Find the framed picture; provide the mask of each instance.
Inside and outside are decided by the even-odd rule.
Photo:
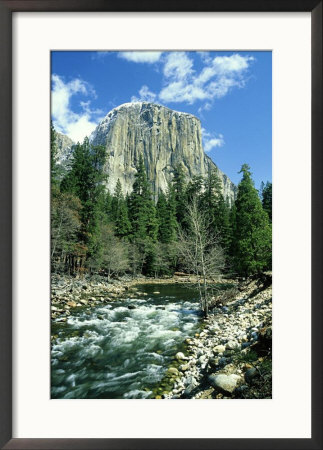
[[[217,2],[200,4],[132,5],[127,2],[114,6],[104,1],[8,1],[0,1],[1,105],[0,109],[1,173],[1,325],[0,441],[2,448],[104,449],[175,448],[234,448],[322,449],[320,426],[322,418],[321,302],[322,240],[322,1]]]

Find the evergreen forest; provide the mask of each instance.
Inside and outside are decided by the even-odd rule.
[[[160,193],[157,200],[153,197],[142,154],[136,163],[136,174],[132,192],[125,195],[119,179],[113,193],[106,190],[107,177],[104,171],[106,152],[103,146],[93,146],[87,138],[73,147],[73,153],[68,169],[63,171],[57,160],[56,130],[51,125],[51,258],[52,272],[70,274],[99,274],[111,278],[123,275],[157,277],[170,276],[178,271],[211,277],[219,273],[232,277],[245,277],[271,270],[272,212],[272,183],[262,183],[260,191],[255,188],[250,167],[246,163],[241,166],[241,179],[234,204],[230,205],[224,200],[219,179],[215,171],[210,171],[205,178],[199,176],[187,181],[181,166],[176,167],[172,181],[166,193]]]

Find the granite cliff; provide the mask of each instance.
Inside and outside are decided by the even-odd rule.
[[[72,152],[72,148],[75,143],[67,136],[61,133],[57,132],[56,135],[57,157],[57,161],[60,166],[63,169],[63,175],[68,168],[68,164],[71,158]]]
[[[161,190],[165,192],[177,166],[181,166],[188,180],[197,175],[206,176],[210,168],[216,169],[222,184],[224,196],[231,204],[236,194],[236,187],[231,181],[213,162],[204,152],[202,142],[201,124],[199,119],[188,113],[177,112],[157,104],[146,102],[136,102],[121,105],[110,111],[93,132],[89,138],[94,145],[103,145],[107,151],[107,158],[105,170],[108,175],[107,186],[110,192],[114,191],[118,179],[120,179],[124,194],[131,193],[136,171],[136,166],[140,154],[143,155],[148,177],[151,181],[153,194],[157,197]],[[67,155],[68,144],[61,155]]]

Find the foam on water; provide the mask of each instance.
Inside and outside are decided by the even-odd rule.
[[[159,383],[172,360],[186,338],[194,334],[199,325],[198,304],[191,296],[186,301],[183,291],[178,295],[165,295],[160,288],[161,295],[152,295],[145,298],[133,299],[94,308],[83,308],[71,313],[66,324],[56,324],[55,333],[59,335],[52,347],[52,398],[151,398],[154,387]],[[135,309],[127,308],[131,304]]]

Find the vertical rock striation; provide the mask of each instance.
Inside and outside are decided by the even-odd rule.
[[[112,193],[119,177],[124,193],[130,193],[133,185],[137,162],[141,153],[143,156],[148,176],[151,181],[153,193],[157,196],[161,190],[165,192],[177,166],[181,166],[188,180],[197,175],[206,176],[210,168],[215,168],[221,180],[224,195],[231,203],[235,196],[236,188],[227,176],[221,172],[209,157],[203,151],[200,120],[191,114],[178,112],[156,104],[145,102],[137,102],[123,104],[109,112],[91,135],[92,142],[96,145],[104,145],[107,150],[107,158],[106,169],[108,176],[108,188]]]
[[[188,113],[177,112],[163,106],[147,102],[124,103],[110,111],[93,132],[90,139],[94,145],[103,145],[107,151],[107,161],[105,167],[108,177],[107,186],[110,192],[114,191],[118,179],[120,179],[124,194],[131,192],[135,177],[136,167],[140,154],[142,154],[153,192],[156,198],[161,191],[166,191],[169,183],[173,178],[175,167],[181,166],[188,181],[194,176],[206,176],[210,168],[216,169],[221,181],[224,195],[231,204],[236,194],[236,187],[230,180],[213,162],[204,152],[202,144],[201,124],[199,119]]]
[[[57,161],[58,163],[61,167],[64,174],[66,170],[67,170],[69,161],[71,160],[72,153],[72,149],[75,144],[69,137],[61,133],[57,132],[56,135],[57,157]]]

